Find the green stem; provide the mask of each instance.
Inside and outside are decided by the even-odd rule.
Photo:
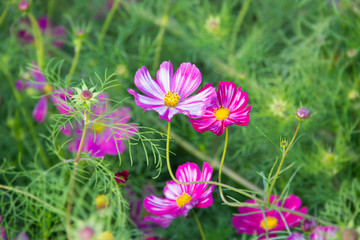
[[[196,212],[192,209],[192,212],[193,214],[198,227],[202,240],[206,240],[206,239],[201,223],[198,217],[197,216]]]
[[[78,62],[81,48],[82,44],[82,38],[76,38],[74,42],[75,46],[74,51],[75,49],[75,53],[70,70],[65,82],[66,82],[66,85],[69,85],[71,81],[71,79],[76,69]]]
[[[120,0],[115,0],[113,3],[112,7],[108,15],[107,16],[105,21],[102,27],[101,32],[98,39],[98,45],[101,46],[106,33],[113,18],[120,3]]]
[[[66,229],[68,237],[68,239],[72,240],[71,231],[71,222],[72,200],[74,191],[76,175],[79,161],[82,150],[86,135],[88,125],[89,115],[89,111],[87,111],[85,115],[84,127],[79,147],[74,163],[74,167],[72,173],[70,186],[70,190],[68,198],[67,210],[66,219]]]
[[[0,17],[0,27],[2,25],[3,21],[4,21],[7,14],[10,6],[8,4],[3,11]]]
[[[36,47],[37,63],[40,69],[43,69],[44,63],[44,51],[43,44],[42,33],[39,26],[37,21],[34,15],[30,12],[29,11],[28,16],[30,20],[33,32],[35,45]]]
[[[301,121],[299,121],[298,125],[291,141],[285,151],[283,151],[282,157],[280,161],[280,163],[274,177],[274,179],[271,184],[267,197],[267,202],[270,203],[270,197],[273,189],[275,185],[275,183],[279,174],[284,161],[286,156],[288,152],[292,146],[294,142],[299,130],[301,125]]]
[[[169,16],[168,14],[170,6],[170,2],[171,1],[167,0],[162,18],[160,27],[159,32],[157,36],[157,41],[155,51],[155,53],[153,65],[153,72],[156,72],[156,68],[157,69],[159,64],[162,46],[162,44],[164,37],[165,31],[168,24]]]
[[[221,183],[213,181],[203,181],[185,182],[181,182],[178,180],[176,178],[173,173],[171,169],[169,153],[170,132],[171,127],[171,123],[169,121],[168,124],[167,138],[166,147],[166,155],[167,165],[168,171],[172,179],[173,180],[177,183],[181,185],[189,185],[194,184],[205,183],[220,186],[227,188],[257,201],[257,202],[261,202],[262,200],[257,198],[250,194],[244,191],[228,185]]]
[[[218,179],[219,183],[221,183],[221,175],[223,166],[226,153],[228,140],[228,128],[226,128],[225,133],[225,140],[223,152],[220,164],[219,170],[219,174]],[[226,204],[230,204],[229,203],[225,198],[223,194],[222,188],[223,187],[219,186],[219,191],[222,201],[226,203]]]

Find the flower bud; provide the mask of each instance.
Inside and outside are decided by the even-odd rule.
[[[310,110],[304,107],[300,107],[302,108],[298,108],[296,114],[296,115],[299,120],[304,120],[309,118],[311,112],[310,111]]]
[[[85,33],[82,29],[78,29],[77,31],[76,29],[75,35],[79,38],[83,38],[85,34]]]
[[[342,240],[356,240],[358,239],[358,235],[354,230],[350,229],[345,229],[342,233]]]
[[[21,0],[23,1],[20,1],[18,5],[18,9],[20,12],[24,12],[28,10],[30,5],[29,2],[30,1],[25,0]]]
[[[119,171],[115,173],[115,177],[114,178],[118,184],[119,186],[123,186],[127,181],[128,180],[129,172],[127,170],[123,170],[122,172]]]
[[[302,224],[301,227],[302,231],[307,232],[312,232],[316,227],[317,226],[316,221],[315,219],[305,219]]]
[[[280,146],[283,150],[284,149],[288,146],[288,141],[286,139],[282,139],[280,142]]]
[[[94,235],[95,232],[94,229],[88,226],[83,228],[79,231],[79,238],[82,240],[91,240]]]
[[[88,90],[84,90],[80,93],[82,94],[80,95],[83,100],[87,100],[91,99],[92,96],[92,92]]]

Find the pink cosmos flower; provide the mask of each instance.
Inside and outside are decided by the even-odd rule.
[[[61,114],[67,114],[73,111],[73,110],[68,103],[72,94],[72,91],[68,89],[62,90],[59,89],[54,91],[51,85],[47,84],[46,80],[44,76],[40,71],[36,64],[37,63],[32,62],[33,68],[31,71],[32,77],[33,75],[34,82],[24,81],[20,80],[16,81],[15,85],[18,91],[22,91],[28,88],[32,88],[37,90],[39,92],[44,96],[40,98],[35,107],[32,114],[35,121],[40,123],[44,121],[47,114],[48,102],[49,97],[56,106],[58,110]]]
[[[310,236],[310,240],[332,240],[339,239],[336,237],[339,229],[337,227],[333,226],[319,226],[314,229]]]
[[[237,233],[241,234],[258,235],[266,233],[266,225],[271,237],[277,236],[274,232],[278,231],[285,230],[287,225],[290,229],[291,228],[298,226],[303,217],[299,216],[286,212],[282,211],[248,207],[239,207],[239,212],[242,216],[233,216],[232,221],[233,226],[237,229]],[[284,208],[301,213],[306,214],[307,212],[307,207],[301,207],[301,199],[295,195],[291,195],[283,202],[273,195],[272,195],[270,199],[271,204],[279,207],[281,206]],[[255,200],[247,200],[246,203],[255,203]],[[263,240],[266,236],[264,235],[258,238]],[[285,219],[285,222],[282,220]]]
[[[152,195],[145,198],[144,202],[144,206],[149,213],[159,216],[155,216],[145,217],[144,221],[152,221],[158,223],[163,227],[168,227],[173,219],[182,215],[186,217],[188,213],[193,207],[206,208],[211,206],[213,202],[212,193],[215,186],[214,184],[207,189],[208,184],[202,184],[180,185],[173,181],[168,181],[164,189],[165,199]],[[181,182],[204,181],[210,181],[211,179],[213,170],[208,163],[205,162],[201,173],[198,166],[194,163],[187,163],[179,166],[176,172],[176,178]]]
[[[44,35],[44,39],[46,40],[50,40],[53,46],[60,48],[64,45],[66,37],[66,29],[61,26],[54,26],[50,23],[49,19],[45,16],[38,18],[38,24],[40,29]],[[21,26],[21,30],[18,31],[17,36],[20,40],[22,44],[28,44],[33,42],[34,38],[32,34],[30,21],[28,19],[24,20],[20,21]]]
[[[182,63],[174,75],[173,74],[173,67],[170,61],[161,63],[159,70],[157,72],[157,80],[152,79],[149,72],[145,66],[144,66],[137,71],[135,75],[135,84],[145,95],[138,94],[137,92],[132,89],[127,89],[130,94],[134,95],[136,104],[146,110],[154,110],[159,113],[161,119],[166,119],[169,123],[175,114],[182,113],[190,117],[201,117],[205,110],[206,106],[210,103],[211,99],[216,93],[214,88],[210,85],[208,85],[201,89],[198,94],[189,97],[199,86],[201,82],[201,74],[197,67],[189,63]]]
[[[127,107],[120,107],[111,112],[107,111],[108,104],[106,102],[107,96],[105,93],[98,96],[99,103],[96,105],[93,104],[90,117],[91,123],[88,128],[84,144],[81,152],[86,152],[95,157],[103,157],[106,155],[117,155],[125,151],[126,147],[124,140],[132,137],[137,131],[136,125],[127,124],[130,119],[131,115],[130,116],[131,110]],[[74,152],[78,151],[83,130],[83,123],[81,124],[74,125],[74,130],[70,125],[66,125],[62,130],[63,133],[68,136],[74,134],[76,138],[69,142],[69,151]]]
[[[247,93],[240,90],[241,88],[236,89],[236,85],[232,82],[224,82],[219,82],[219,86],[217,94],[217,98],[213,98],[211,102],[207,107],[204,115],[199,118],[201,119],[189,119],[189,120],[196,131],[203,132],[208,130],[214,133],[218,136],[222,134],[226,128],[234,124],[241,126],[247,126],[249,121],[249,113],[251,109],[251,105],[247,107],[248,99]],[[210,83],[206,85],[210,85],[212,87]]]

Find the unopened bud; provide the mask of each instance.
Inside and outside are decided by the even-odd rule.
[[[92,239],[92,236],[93,238],[95,231],[94,233],[94,229],[88,226],[86,227],[85,227],[79,231],[79,238],[82,240],[88,240]]]
[[[123,172],[117,171],[119,172],[115,173],[115,177],[114,178],[118,184],[120,186],[124,185],[127,181],[128,180],[129,172],[126,170],[121,171]]]
[[[77,31],[76,29],[75,35],[80,38],[84,37],[85,33],[82,29],[78,29]]]
[[[356,240],[358,239],[358,235],[354,230],[350,229],[345,229],[342,233],[342,240]]]
[[[311,112],[310,111],[310,110],[304,107],[300,107],[302,108],[298,108],[296,114],[296,115],[299,120],[304,120],[309,118]]]
[[[24,0],[20,1],[18,5],[18,9],[20,12],[24,12],[28,10],[30,5],[28,1],[27,0]]]
[[[80,93],[82,94],[80,95],[83,100],[87,100],[91,99],[92,96],[92,92],[88,90],[84,90]]]

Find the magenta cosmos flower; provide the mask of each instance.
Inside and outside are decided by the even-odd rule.
[[[28,88],[32,88],[36,90],[43,95],[39,100],[36,105],[34,109],[32,114],[35,121],[40,123],[44,121],[47,114],[48,104],[48,99],[49,97],[56,106],[58,110],[61,114],[68,114],[74,110],[69,106],[69,102],[72,94],[71,90],[67,89],[63,90],[57,89],[59,90],[53,90],[52,86],[46,82],[44,75],[40,71],[36,64],[37,63],[32,63],[33,67],[31,71],[32,76],[34,80],[34,82],[20,80],[16,81],[15,85],[18,91],[22,91]]]
[[[259,208],[245,207],[239,207],[239,212],[242,216],[234,216],[232,219],[232,225],[237,229],[237,233],[241,234],[258,235],[266,233],[266,224],[270,236],[277,236],[274,232],[278,231],[285,230],[287,225],[290,229],[291,228],[298,226],[303,217],[283,211],[263,209]],[[301,206],[301,201],[299,197],[292,195],[285,199],[284,203],[276,197],[273,194],[270,199],[270,203],[273,205],[284,208],[301,213],[306,214],[308,209],[305,207],[300,208]],[[256,204],[255,200],[247,200],[246,203],[251,203]],[[264,235],[258,239],[262,239],[267,236]],[[285,219],[285,222],[282,220]]]
[[[338,239],[337,236],[338,231],[339,229],[337,227],[333,226],[319,226],[314,229],[310,236],[310,240],[333,240]]]
[[[208,130],[214,133],[218,136],[222,134],[226,128],[234,124],[241,126],[247,126],[249,121],[249,113],[251,109],[251,105],[247,107],[246,106],[248,102],[248,97],[246,92],[241,91],[241,86],[236,90],[236,85],[232,82],[220,82],[217,94],[217,98],[213,98],[210,104],[208,105],[204,114],[200,119],[189,119],[189,120],[196,131],[203,132]],[[210,85],[212,87],[210,83],[206,85]]]
[[[134,95],[136,104],[145,110],[153,110],[159,113],[161,119],[166,119],[169,123],[175,114],[182,113],[190,117],[202,117],[206,107],[210,102],[212,97],[216,94],[215,90],[212,86],[208,85],[200,90],[199,93],[193,96],[189,97],[199,86],[201,82],[201,74],[197,67],[189,63],[182,63],[174,75],[173,74],[173,67],[170,61],[161,63],[159,70],[157,72],[157,80],[152,79],[149,72],[145,66],[144,66],[137,71],[135,75],[135,84],[145,95],[138,94],[137,92],[132,89],[127,89],[130,94]]]
[[[188,213],[193,207],[206,208],[213,204],[212,193],[215,185],[210,186],[207,190],[208,184],[202,184],[180,185],[173,181],[168,181],[164,189],[165,199],[152,195],[145,198],[144,202],[144,206],[148,212],[157,216],[145,217],[145,221],[152,221],[158,223],[163,227],[168,227],[173,219],[182,215],[186,217]],[[179,166],[176,172],[176,178],[181,182],[204,181],[210,181],[211,179],[213,170],[208,163],[205,162],[201,173],[198,166],[194,163],[187,163]]]
[[[136,125],[129,124],[131,110],[127,107],[120,107],[115,109],[114,111],[108,112],[109,105],[106,101],[108,95],[102,94],[98,96],[99,104],[92,106],[90,118],[91,122],[87,131],[85,140],[83,145],[82,152],[86,152],[95,157],[103,157],[106,155],[117,155],[125,151],[126,147],[124,140],[131,138],[137,131]],[[63,133],[68,136],[74,134],[76,138],[69,142],[69,151],[74,152],[78,151],[84,126],[83,123],[75,125],[73,129],[70,125],[66,125],[62,130]]]
[[[41,17],[37,20],[39,27],[42,32],[44,36],[44,40],[47,40],[51,42],[54,47],[60,48],[64,45],[66,37],[66,29],[61,26],[54,26],[50,23],[49,19],[45,16],[42,16],[44,17]],[[20,29],[17,34],[17,36],[20,40],[22,44],[29,44],[33,42],[34,42],[34,38],[32,34],[31,26],[30,22],[27,18],[26,20],[20,20]]]

